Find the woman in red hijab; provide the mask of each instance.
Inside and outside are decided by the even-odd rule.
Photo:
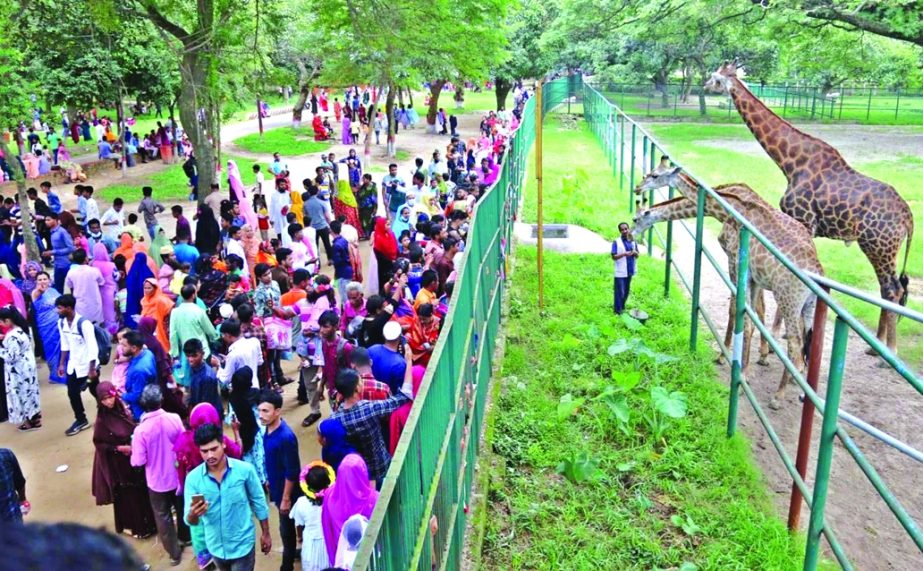
[[[394,235],[385,218],[378,216],[375,220],[375,228],[373,234],[373,241],[372,246],[377,265],[378,287],[380,293],[384,291],[384,287],[393,271],[393,263],[397,259],[398,249],[398,244]]]

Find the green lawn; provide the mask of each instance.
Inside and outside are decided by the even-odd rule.
[[[141,187],[150,185],[154,190],[154,198],[164,204],[181,203],[188,200],[189,193],[188,180],[182,169],[182,163],[178,162],[163,169],[149,176],[131,177],[127,183],[122,183],[101,187],[95,187],[95,197],[105,203],[109,203],[116,198],[120,197],[127,202],[137,202],[141,200]],[[222,154],[222,161],[225,162],[230,159],[236,160],[238,166],[241,171],[244,184],[255,184],[255,177],[250,167],[255,162],[251,159]],[[226,170],[221,174],[226,178]]]
[[[258,133],[249,134],[232,141],[234,145],[243,151],[260,154],[271,154],[276,152],[289,157],[324,151],[331,146],[331,142],[318,142],[313,140],[313,131],[309,126],[296,129],[288,126],[284,126],[266,130],[262,136]]]
[[[689,304],[675,287],[669,300],[662,297],[663,262],[643,256],[628,305],[646,310],[652,318],[636,333],[611,312],[611,262],[606,255],[545,254],[545,310],[537,309],[536,249],[522,246],[517,250],[507,327],[508,337],[498,391],[487,432],[489,446],[497,456],[491,477],[482,564],[485,569],[684,569],[800,569],[802,537],[789,535],[783,521],[774,516],[767,492],[750,458],[749,445],[743,437],[725,438],[728,389],[716,380],[710,352],[702,346],[697,354],[688,353]],[[656,387],[683,393],[672,397],[688,402],[688,413],[665,427],[662,440],[654,438],[646,417],[653,416],[651,391]],[[621,339],[639,337],[648,348],[677,359],[660,365],[627,352],[611,356],[607,350]],[[623,391],[615,386],[639,377],[637,386]],[[587,478],[576,484],[560,473],[562,468],[573,476]],[[625,423],[618,421],[614,410],[628,417]],[[580,404],[572,414],[567,400]],[[598,399],[608,389],[619,392]]]
[[[714,185],[733,182],[744,182],[756,190],[772,204],[777,204],[786,187],[785,177],[765,153],[748,154],[705,143],[726,140],[736,141],[749,140],[752,136],[745,126],[694,124],[651,124],[650,131],[669,151],[670,155],[708,183]],[[889,159],[870,162],[857,162],[852,165],[864,173],[893,185],[910,205],[917,221],[923,220],[923,191],[918,183],[923,173],[923,158],[910,156],[895,156]],[[871,266],[856,245],[846,247],[843,242],[816,238],[818,254],[828,276],[849,285],[874,293],[878,292],[877,280]],[[904,359],[913,364],[923,363],[923,325],[903,318],[898,325],[899,351]],[[877,326],[879,312],[876,308],[843,296],[837,296],[848,310],[856,315],[874,332]],[[923,241],[918,238],[912,241],[908,271],[912,285],[923,279],[923,265],[914,261],[923,260]],[[923,301],[911,299],[908,307],[923,312]],[[899,268],[903,261],[903,248],[899,256]],[[717,228],[717,224],[710,224],[711,229]]]
[[[543,215],[546,223],[568,223],[583,226],[611,239],[617,237],[617,225],[620,220],[630,221],[628,210],[628,192],[619,192],[601,147],[583,120],[579,121],[577,130],[562,127],[558,117],[551,113],[544,123]],[[530,221],[536,220],[537,184],[534,175],[535,155],[534,147],[529,157],[528,174],[525,190],[524,218]]]

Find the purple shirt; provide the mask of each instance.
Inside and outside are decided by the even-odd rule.
[[[181,215],[176,219],[176,236],[177,240],[183,239],[187,239],[191,240],[191,226],[189,220],[185,216]]]
[[[132,442],[131,465],[137,467],[144,466],[149,489],[156,492],[173,492],[177,490],[179,482],[175,466],[176,458],[173,450],[175,441],[184,430],[182,422],[178,415],[158,409],[144,414],[134,432]]]
[[[101,290],[105,282],[101,273],[97,268],[87,265],[72,265],[66,276],[65,285],[72,293],[76,299],[76,312],[87,319],[95,323],[102,323],[104,319]]]

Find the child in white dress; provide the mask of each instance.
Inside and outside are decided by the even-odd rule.
[[[302,543],[301,554],[301,567],[303,571],[322,571],[329,568],[329,561],[325,543],[321,520],[323,493],[335,480],[335,474],[332,468],[319,459],[305,466],[300,474],[300,485],[305,495],[298,499],[291,510],[291,516],[295,522],[298,536]]]

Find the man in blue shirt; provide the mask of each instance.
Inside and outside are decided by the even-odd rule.
[[[382,182],[382,190],[384,195],[384,199],[389,211],[389,220],[394,220],[400,208],[406,201],[406,184],[404,180],[397,175],[398,167],[394,162],[389,165],[389,174],[383,177]]]
[[[131,359],[126,374],[125,392],[122,398],[129,406],[135,421],[139,420],[143,411],[139,401],[145,385],[156,382],[156,362],[152,352],[144,347],[144,339],[141,333],[137,331],[128,331],[119,341],[123,354]]]
[[[46,194],[46,201],[50,209],[56,214],[60,214],[63,210],[63,206],[61,201],[57,194],[52,191],[51,182],[45,181],[40,184],[41,191]]]
[[[254,514],[259,521],[261,529],[260,544],[262,553],[267,554],[271,551],[271,539],[268,521],[268,509],[264,492],[254,467],[247,462],[227,457],[221,428],[207,423],[195,430],[194,439],[205,461],[187,474],[184,486],[185,521],[191,526],[203,526],[206,546],[219,570],[253,570],[255,565],[254,527],[252,519]]]
[[[46,225],[50,229],[51,239],[50,249],[41,252],[43,257],[54,257],[53,268],[54,266],[54,281],[55,289],[60,292],[64,292],[65,280],[71,264],[69,257],[74,250],[74,243],[69,233],[60,225],[57,214],[46,218]]]
[[[410,350],[406,347],[402,347],[401,330],[400,324],[394,321],[390,321],[383,326],[384,344],[374,345],[367,350],[372,361],[372,372],[376,380],[388,384],[392,394],[397,394],[403,382],[406,368],[404,352]]]
[[[177,242],[174,247],[174,256],[180,264],[190,264],[190,270],[189,275],[195,275],[195,264],[200,254],[198,250],[195,246],[189,244],[190,239],[183,237],[178,237]]]
[[[282,418],[282,396],[274,391],[268,389],[261,394],[258,409],[260,421],[267,429],[263,441],[266,471],[269,488],[270,500],[276,505],[279,512],[280,534],[283,544],[283,556],[280,571],[292,571],[296,552],[296,534],[294,521],[290,516],[290,511],[295,502],[301,495],[301,489],[298,483],[301,466],[299,456],[298,442],[295,434]]]
[[[332,260],[334,268],[334,276],[336,283],[338,294],[338,299],[342,300],[346,300],[346,285],[353,280],[354,273],[350,258],[349,242],[343,237],[340,234],[342,230],[342,222],[335,220],[330,223],[330,228],[332,240]]]

